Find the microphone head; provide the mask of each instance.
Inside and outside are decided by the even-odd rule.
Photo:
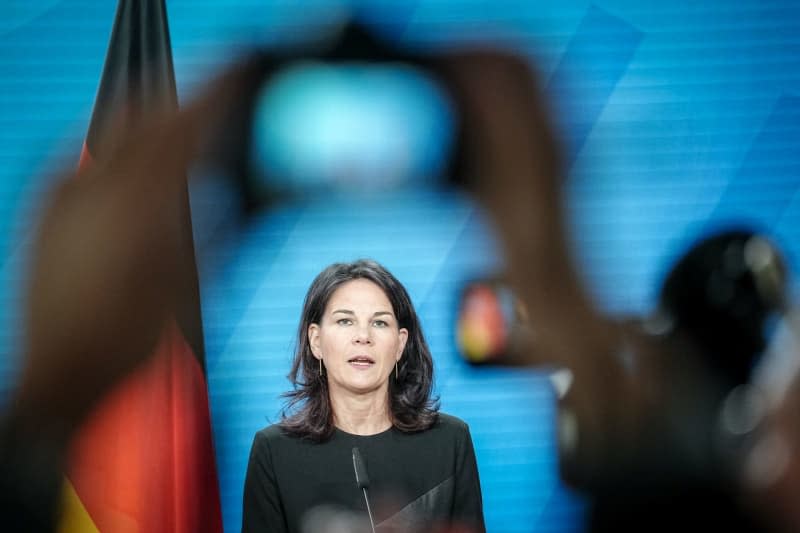
[[[352,452],[353,466],[358,487],[362,489],[368,488],[369,484],[369,479],[367,473],[366,467],[359,450],[357,447],[353,447]]]

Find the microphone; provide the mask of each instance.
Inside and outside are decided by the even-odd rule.
[[[355,476],[357,486],[363,491],[365,501],[367,510],[372,532],[375,533],[375,527],[368,497],[367,489],[369,485],[369,480],[366,468],[359,450],[357,447],[352,447],[352,457]]]

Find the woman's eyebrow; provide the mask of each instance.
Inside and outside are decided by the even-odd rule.
[[[347,309],[338,309],[331,312],[331,314],[343,314],[355,316],[355,312],[351,310]],[[373,318],[375,317],[387,315],[393,317],[395,315],[390,311],[379,311],[372,314]]]

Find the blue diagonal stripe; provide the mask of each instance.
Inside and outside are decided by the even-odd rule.
[[[741,220],[757,222],[766,229],[774,228],[800,188],[800,96],[784,95],[779,98],[747,152],[738,171],[732,177],[727,188],[721,197],[712,218],[718,220]]]
[[[569,167],[574,162],[606,105],[617,84],[629,65],[642,39],[643,33],[627,22],[610,14],[597,6],[591,6],[577,28],[548,83],[546,89],[549,99],[556,107],[556,118],[561,128],[562,138],[566,145],[566,157]]]

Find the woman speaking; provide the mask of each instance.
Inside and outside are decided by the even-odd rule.
[[[332,264],[317,276],[306,295],[299,327],[296,352],[289,376],[294,386],[280,422],[257,432],[252,446],[244,489],[242,532],[311,532],[333,527],[334,523],[361,523],[367,531],[428,531],[435,528],[460,527],[459,531],[484,532],[480,485],[472,442],[466,423],[438,411],[438,402],[431,398],[434,365],[416,314],[406,290],[392,274],[372,260]]]

